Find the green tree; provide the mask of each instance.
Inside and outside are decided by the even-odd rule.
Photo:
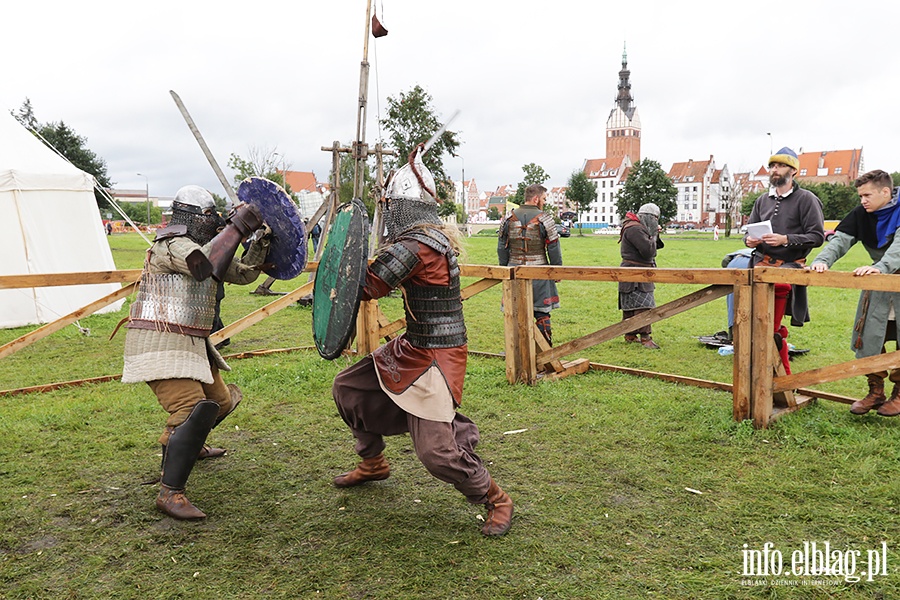
[[[93,176],[98,186],[102,188],[110,188],[113,184],[108,177],[106,161],[86,147],[87,138],[79,135],[63,121],[42,123],[36,119],[30,99],[26,98],[19,110],[13,114],[18,121],[36,135],[43,143],[61,154],[75,166]],[[99,190],[95,189],[94,194],[99,208],[104,209],[108,208],[108,202]]]
[[[488,220],[495,221],[500,220],[501,216],[499,210],[497,206],[491,206],[488,211]]]
[[[227,166],[235,172],[233,180],[236,189],[243,180],[249,177],[261,177],[274,182],[282,186],[295,203],[299,201],[297,194],[293,192],[286,180],[283,172],[289,170],[290,165],[283,162],[283,156],[278,153],[276,149],[260,148],[254,146],[249,148],[248,154],[249,158],[246,159],[235,153],[230,154]]]
[[[900,186],[900,172],[892,172],[891,175],[894,187],[895,186]]]
[[[651,159],[644,159],[634,164],[624,185],[617,197],[617,211],[621,222],[629,211],[636,213],[641,205],[652,202],[660,208],[660,223],[664,224],[670,221],[677,213],[676,199],[677,195],[677,189],[659,163]]]
[[[533,184],[543,184],[550,179],[550,176],[546,173],[542,167],[534,163],[523,165],[522,169],[525,175],[523,181],[518,184],[516,194],[508,200],[518,205],[523,204],[525,195],[525,188]]]
[[[753,192],[749,194],[742,199],[741,212],[742,216],[749,216],[756,201],[764,192],[760,191],[758,192]]]
[[[390,134],[390,142],[396,155],[390,162],[394,168],[401,166],[407,162],[409,153],[418,145],[430,139],[443,125],[432,105],[433,98],[421,86],[417,85],[407,92],[401,92],[398,98],[388,97],[387,116],[379,122]],[[449,197],[449,178],[444,170],[443,159],[445,153],[454,156],[460,144],[457,133],[448,129],[443,132],[434,144],[423,157],[423,162],[433,175],[438,188],[437,192],[440,200]]]
[[[596,187],[589,179],[583,170],[577,170],[572,173],[567,183],[566,196],[576,207],[576,220],[579,213],[589,210],[591,203],[595,201],[598,195]],[[579,235],[583,235],[583,230],[579,226]]]
[[[355,161],[349,153],[342,153],[340,157],[339,199],[340,203],[351,202],[353,193],[353,182],[355,165]],[[363,175],[364,187],[362,200],[367,210],[370,221],[374,218],[376,198],[374,196],[374,178],[367,163],[364,163],[364,171]],[[333,172],[328,180],[333,181]]]
[[[808,190],[817,195],[822,202],[824,218],[830,220],[839,220],[848,214],[860,201],[855,186],[837,183],[813,183],[804,181],[799,183],[801,187]]]

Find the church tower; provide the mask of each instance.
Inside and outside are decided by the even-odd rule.
[[[615,106],[611,111],[607,121],[606,132],[606,160],[628,156],[633,165],[641,159],[640,148],[641,127],[639,115],[631,93],[630,72],[627,67],[627,52],[623,46],[622,67],[619,73],[619,79],[617,96],[615,100]]]

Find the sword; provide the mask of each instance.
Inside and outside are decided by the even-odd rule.
[[[454,113],[440,129],[432,135],[432,136],[425,144],[422,152],[423,154],[429,150],[432,145],[437,142],[438,138],[445,132],[447,128],[454,119],[459,115],[460,111],[458,108]]]
[[[176,92],[169,90],[178,108],[195,138],[199,144],[210,165],[213,169],[217,177],[224,188],[234,207],[238,206],[241,202],[219,166],[182,101]]]

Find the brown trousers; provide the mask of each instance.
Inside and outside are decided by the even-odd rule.
[[[429,472],[438,479],[451,484],[473,504],[486,503],[491,478],[482,461],[473,450],[479,439],[479,431],[474,422],[457,412],[453,421],[448,423],[421,419],[402,410],[381,390],[371,356],[367,356],[352,366],[339,373],[334,382],[332,391],[339,413],[356,438],[355,451],[363,458],[372,458],[383,452],[386,445],[382,437],[409,433],[417,456]]]
[[[634,335],[641,335],[648,336],[652,334],[652,326],[648,324],[640,328],[635,330],[627,333]],[[642,312],[649,310],[650,309],[636,309],[634,310],[623,310],[623,320],[630,318]]]
[[[196,380],[183,378],[149,381],[148,385],[157,397],[160,404],[169,414],[164,431],[159,440],[161,445],[167,445],[168,437],[176,427],[184,422],[188,417],[196,404],[205,399],[215,401],[220,406],[218,417],[224,416],[231,407],[231,400],[230,393],[223,380],[216,365],[212,364],[211,369],[214,382],[210,384],[202,383]]]

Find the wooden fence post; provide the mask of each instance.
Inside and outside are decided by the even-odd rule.
[[[751,336],[753,343],[751,350],[751,358],[750,407],[754,428],[766,428],[770,420],[773,409],[773,370],[772,359],[774,347],[774,284],[755,281],[751,288],[752,292]]]
[[[379,337],[380,326],[378,320],[378,304],[377,300],[361,301],[357,318],[357,352],[359,356],[366,356],[375,350],[380,344],[380,335]]]
[[[732,340],[734,350],[733,361],[733,417],[735,421],[742,421],[751,417],[751,372],[752,358],[751,354],[752,342],[751,322],[752,308],[752,285],[734,285],[734,292]]]
[[[530,385],[535,383],[537,378],[536,367],[534,333],[532,324],[534,320],[533,313],[533,293],[531,280],[503,280],[503,294],[506,374],[509,383],[523,382]]]

